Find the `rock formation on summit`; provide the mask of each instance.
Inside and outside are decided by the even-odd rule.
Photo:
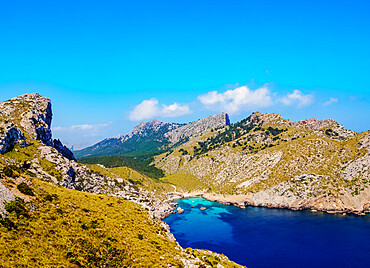
[[[44,144],[55,148],[66,157],[72,160],[74,157],[72,152],[58,140],[53,140],[52,137],[51,126],[52,116],[51,103],[49,98],[43,97],[36,93],[28,93],[0,103],[0,115],[2,119],[0,122],[0,153],[5,153],[11,150],[15,144],[22,140],[31,139],[39,140]],[[24,143],[25,147],[28,143]]]
[[[188,138],[192,138],[202,134],[206,131],[214,130],[228,125],[230,124],[228,114],[224,113],[220,113],[212,116],[207,117],[185,125],[179,127],[169,132],[165,133],[165,137],[169,140],[171,144],[175,144],[184,139]]]

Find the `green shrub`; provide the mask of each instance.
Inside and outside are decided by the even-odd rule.
[[[22,199],[18,198],[16,198],[16,200],[12,202],[7,203],[5,206],[5,210],[10,214],[14,212],[18,218],[19,217],[22,216],[28,218],[29,216],[28,212],[24,205],[24,201]]]
[[[17,189],[22,193],[26,195],[33,196],[34,196],[34,194],[32,188],[29,186],[24,182],[21,183],[17,185]]]
[[[109,156],[96,157],[86,158],[80,159],[79,162],[86,164],[101,164],[109,168],[120,167],[125,166],[135,170],[142,174],[152,178],[157,179],[164,177],[164,172],[160,169],[156,168],[155,166],[151,164],[153,162],[154,158],[153,159],[154,154],[147,154],[149,155],[135,156],[136,157],[130,156],[121,156],[117,155]],[[172,152],[170,151],[168,155]]]
[[[0,224],[7,228],[9,231],[13,229],[16,229],[16,225],[11,220],[7,218],[2,218],[0,214]]]
[[[19,176],[19,172],[15,170],[15,168],[11,166],[5,166],[3,170],[3,173],[8,177],[17,177]]]
[[[59,197],[55,194],[46,194],[43,199],[46,201],[52,202],[54,200],[58,198]]]

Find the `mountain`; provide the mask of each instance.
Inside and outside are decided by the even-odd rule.
[[[283,118],[278,114],[262,114],[257,112],[239,122],[202,135],[176,147],[172,152],[162,154],[155,157],[155,165],[169,174],[165,179],[176,185],[178,190],[200,194],[209,199],[227,203],[234,203],[243,207],[247,205],[304,209],[322,210],[332,212],[351,212],[359,214],[370,213],[370,132],[358,133],[348,130],[332,119],[317,120],[313,118],[295,122]]]
[[[26,147],[31,145],[25,141],[28,139],[34,139],[38,140],[44,144],[53,147],[64,156],[71,160],[74,159],[72,152],[58,140],[52,139],[51,127],[52,114],[50,98],[42,97],[36,93],[30,93],[13,98],[10,100],[0,103],[0,114],[1,118],[0,125],[0,153],[5,153],[12,150],[16,143],[21,142],[21,147]]]
[[[155,155],[152,163],[144,162],[140,165],[127,155],[123,158],[127,166],[120,166],[121,157],[109,158],[111,169],[101,165],[77,163],[73,154],[58,140],[54,140],[50,129],[52,114],[50,99],[31,93],[0,103],[0,253],[2,257],[1,265],[8,267],[26,266],[31,263],[35,266],[94,267],[151,267],[156,265],[163,267],[206,267],[210,264],[215,267],[240,267],[223,256],[209,251],[182,248],[174,239],[167,224],[159,220],[175,210],[170,196],[189,196],[200,195],[210,200],[245,207],[249,205],[293,209],[297,210],[306,209],[364,215],[370,211],[370,131],[361,133],[348,130],[332,119],[319,120],[314,118],[293,122],[276,113],[268,114],[255,113],[235,124],[230,124],[227,114],[222,113],[184,125],[154,121],[140,123],[129,135],[116,137],[118,152],[125,148],[124,154],[136,154],[150,151],[158,153],[160,149],[166,149],[163,153]],[[146,175],[153,171],[154,167],[166,173],[165,178],[153,179]],[[106,153],[113,147],[108,142]]]
[[[100,165],[84,165],[76,162],[73,154],[58,140],[53,140],[50,128],[52,119],[51,100],[32,92],[0,103],[0,251],[1,259],[0,266],[9,267],[152,267],[205,267],[210,263],[219,267],[241,267],[222,255],[208,251],[193,249],[184,249],[177,243],[166,224],[159,219],[173,212],[173,206],[164,194],[172,189],[171,185],[150,178],[127,167],[106,168]]]
[[[128,155],[135,156],[161,152],[159,151],[167,150],[190,139],[198,136],[205,132],[207,132],[230,124],[228,115],[225,113],[221,113],[216,115],[210,116],[188,124],[165,123],[158,120],[154,120],[140,123],[128,134],[124,136],[120,135],[106,139],[94,145],[84,149],[75,151],[74,153],[78,159],[89,157],[113,155]]]

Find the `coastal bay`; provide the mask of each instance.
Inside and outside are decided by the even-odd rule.
[[[258,207],[248,207],[243,209],[214,202],[201,198],[187,198],[176,201],[185,213],[171,215],[164,220],[170,227],[172,232],[182,247],[202,248],[225,254],[232,260],[250,267],[365,267],[370,250],[370,246],[366,238],[370,236],[370,218],[366,216],[350,216],[334,215],[321,212],[299,211]],[[207,207],[202,211],[200,207]]]

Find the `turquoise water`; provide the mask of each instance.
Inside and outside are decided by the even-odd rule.
[[[172,232],[182,247],[202,248],[225,254],[232,260],[249,267],[370,267],[370,216],[341,216],[324,213],[314,213],[307,211],[294,211],[282,209],[273,209],[257,207],[248,207],[244,209],[208,201],[202,198],[190,198],[176,201],[186,211],[181,214],[173,214],[163,220],[170,225]],[[203,206],[207,207],[205,211],[199,210]]]

